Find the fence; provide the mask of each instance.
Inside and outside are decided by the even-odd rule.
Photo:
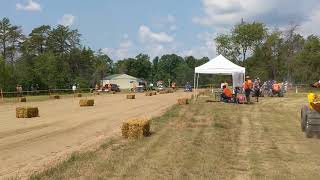
[[[72,94],[74,93],[72,89],[54,89],[42,90],[26,91],[16,92],[18,91],[6,92],[1,89],[0,91],[1,95],[1,99],[13,97],[26,96],[39,96],[44,95],[61,94]],[[76,92],[87,93],[92,91],[92,89],[88,88],[80,88],[82,89],[77,89]]]

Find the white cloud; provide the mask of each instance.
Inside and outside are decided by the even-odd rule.
[[[216,45],[214,39],[214,37],[218,34],[214,33],[211,34],[207,32],[204,33],[201,33],[197,35],[197,37],[200,41],[200,46],[191,48],[183,51],[181,53],[182,56],[193,56],[197,58],[207,57],[211,58],[216,57]]]
[[[301,33],[305,36],[311,35],[312,34],[316,35],[320,35],[320,28],[319,30],[320,24],[320,10],[317,9],[317,10],[312,13],[308,21],[305,22],[301,24],[300,29]]]
[[[26,4],[18,3],[16,4],[16,8],[17,10],[26,11],[41,11],[41,5],[38,3],[32,0],[29,0]]]
[[[112,58],[112,59],[117,60],[123,59],[126,58],[132,57],[135,55],[132,52],[132,48],[134,44],[133,43],[129,38],[128,34],[124,34],[123,37],[123,38],[120,43],[118,48],[106,48],[102,49],[102,52],[106,54]]]
[[[168,30],[173,31],[177,30],[176,20],[175,16],[174,16],[170,14],[164,17],[153,19],[153,26],[161,29],[170,29]]]
[[[71,14],[64,14],[62,18],[58,21],[58,25],[59,24],[66,26],[70,26],[73,25],[76,18],[76,17]]]
[[[250,17],[258,14],[262,14],[272,9],[275,0],[263,1],[265,0],[222,0],[224,1],[218,0],[203,0],[204,16],[200,17],[194,17],[193,22],[198,24],[210,26],[211,25],[228,25],[233,24],[240,21],[242,17],[246,19]]]
[[[320,1],[314,0],[305,1],[297,0],[267,0],[222,0],[202,0],[203,7],[203,11],[204,15],[201,16],[197,16],[192,19],[194,23],[206,26],[211,26],[213,27],[222,26],[226,27],[232,25],[240,21],[242,17],[246,21],[261,21],[267,24],[276,25],[280,25],[287,24],[291,21],[295,21],[298,23],[304,22],[310,14],[310,10],[315,9],[315,5],[319,5]]]
[[[164,32],[154,32],[148,27],[144,25],[141,25],[138,32],[140,41],[144,43],[169,43],[174,41],[174,37],[171,36]]]

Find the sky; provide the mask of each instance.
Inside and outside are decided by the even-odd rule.
[[[100,49],[114,60],[133,57],[140,53],[149,54],[151,58],[165,54],[171,53],[175,53],[182,56],[187,56],[192,55],[198,58],[206,56],[206,57],[213,58],[217,56],[214,39],[218,34],[225,33],[229,33],[233,25],[240,22],[242,18],[248,22],[259,21],[265,23],[270,29],[275,28],[284,29],[293,23],[299,24],[299,31],[305,36],[312,34],[320,35],[320,0],[89,0],[0,0],[0,18],[8,17],[12,24],[22,26],[24,33],[27,34],[34,28],[45,24],[54,27],[60,24],[75,28],[80,31],[81,35],[82,44],[96,50]]]

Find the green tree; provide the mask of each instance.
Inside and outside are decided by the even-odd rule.
[[[73,49],[78,48],[80,44],[80,35],[77,29],[70,29],[68,26],[58,25],[58,27],[54,28],[49,32],[48,39],[48,46],[50,50],[56,53],[64,53],[69,52]]]
[[[29,35],[27,39],[23,42],[23,52],[29,54],[38,55],[43,53],[47,50],[48,46],[47,43],[50,31],[51,31],[51,27],[47,25],[42,25],[42,26],[35,28],[32,31]]]
[[[234,43],[238,46],[242,55],[242,59],[243,63],[246,60],[248,51],[253,49],[262,42],[266,34],[266,29],[264,24],[262,23],[255,22],[251,23],[247,23],[243,22],[242,23],[235,25],[235,26],[232,32],[232,39]]]

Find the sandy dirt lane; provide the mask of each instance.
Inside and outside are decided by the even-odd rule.
[[[25,105],[39,107],[40,117],[31,119],[19,119],[15,118],[15,108],[25,104],[5,104],[0,106],[0,177],[16,176],[21,177],[25,177],[35,170],[41,170],[44,166],[49,165],[64,157],[74,151],[89,148],[107,138],[120,132],[120,126],[123,121],[129,118],[139,116],[153,117],[159,115],[172,105],[176,103],[177,98],[190,96],[190,94],[180,92],[176,93],[147,97],[142,94],[138,94],[136,100],[127,100],[124,94],[108,95],[102,95],[93,97],[95,100],[95,107],[79,107],[78,102],[80,98],[72,98],[39,102],[30,102]]]

